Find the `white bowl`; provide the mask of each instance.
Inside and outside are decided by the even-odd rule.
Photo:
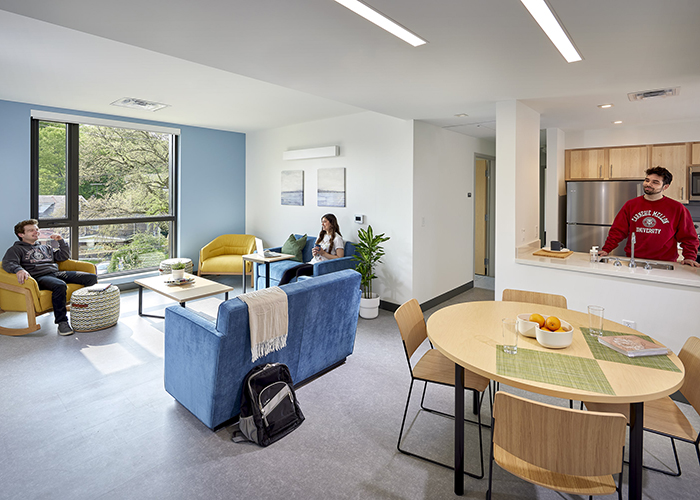
[[[532,313],[525,313],[517,315],[517,329],[520,334],[526,337],[536,338],[536,334],[535,330],[538,326],[538,323],[530,321],[528,320]]]
[[[536,329],[536,339],[542,346],[550,348],[565,348],[572,344],[573,336],[573,329],[572,325],[561,319],[561,326],[566,332],[552,332],[548,330],[544,330],[538,327]]]

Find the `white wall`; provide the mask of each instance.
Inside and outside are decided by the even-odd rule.
[[[566,131],[566,149],[636,145],[700,141],[700,121],[691,121],[689,122],[673,123],[635,127],[631,127],[576,131]]]
[[[495,144],[491,141],[482,140],[460,134],[422,122],[416,122],[414,130],[413,213],[413,297],[423,303],[474,280],[473,250],[474,246],[474,169],[475,153],[490,156],[495,155]],[[440,258],[435,255],[442,249],[461,256],[460,258]]]
[[[412,257],[413,123],[371,112],[365,112],[348,116],[311,122],[248,134],[246,142],[246,232],[262,237],[266,246],[280,246],[291,233],[305,233],[317,235],[320,230],[320,217],[329,211],[337,216],[344,239],[357,242],[357,229],[371,224],[375,231],[386,233],[391,239],[384,244],[386,255],[377,272],[379,277],[375,284],[375,291],[379,291],[383,300],[399,304],[412,297]],[[343,167],[346,171],[346,208],[316,207],[317,169]],[[303,170],[305,177],[305,204],[301,207],[282,206],[280,202],[280,180],[282,170]],[[331,145],[340,145],[340,157],[305,160],[282,161],[282,153],[287,150],[312,148]],[[361,226],[353,222],[354,214],[365,214],[365,224]]]

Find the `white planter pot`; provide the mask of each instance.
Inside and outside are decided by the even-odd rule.
[[[180,280],[184,278],[184,274],[185,270],[183,269],[174,269],[171,271],[172,279],[175,280]]]
[[[365,319],[373,319],[377,317],[379,309],[380,299],[378,295],[373,293],[371,298],[367,298],[361,297],[359,316]]]

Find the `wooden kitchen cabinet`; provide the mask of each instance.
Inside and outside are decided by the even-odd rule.
[[[691,146],[691,164],[694,165],[700,165],[700,143],[692,143]]]
[[[646,168],[649,168],[649,155],[647,146],[637,146],[633,147],[629,147],[609,148],[608,168],[604,170],[604,177],[608,179],[644,179]]]
[[[685,143],[683,144],[659,145],[652,146],[651,151],[651,167],[660,166],[664,167],[672,173],[673,177],[671,185],[664,193],[664,195],[681,202],[687,203],[688,199],[687,188],[687,169],[686,165],[687,153],[687,147]]]
[[[605,166],[607,162],[604,147],[597,149],[566,150],[565,156],[566,180],[579,180],[602,179],[604,174]]]

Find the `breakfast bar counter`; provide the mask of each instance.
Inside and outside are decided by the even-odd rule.
[[[603,275],[618,278],[662,283],[700,288],[700,268],[683,265],[679,262],[673,263],[674,270],[655,269],[647,270],[638,262],[646,262],[646,259],[637,259],[638,267],[632,269],[626,265],[616,266],[611,262],[605,263],[600,262],[594,263],[590,262],[590,255],[586,253],[575,252],[564,258],[540,257],[532,254],[540,248],[534,246],[525,246],[517,248],[515,263],[520,264],[592,274]],[[621,260],[629,260],[621,256]]]

